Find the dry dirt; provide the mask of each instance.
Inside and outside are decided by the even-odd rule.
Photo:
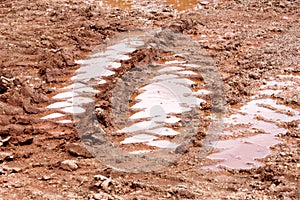
[[[263,80],[282,72],[300,73],[300,8],[299,1],[225,0],[215,4],[209,4],[196,11],[175,12],[172,8],[166,6],[149,11],[138,9],[127,10],[102,8],[99,4],[80,0],[0,0],[0,7],[0,67],[0,199],[10,200],[15,199],[299,199],[299,159],[300,135],[299,120],[284,125],[288,130],[287,134],[278,136],[282,138],[284,142],[273,147],[273,153],[262,160],[263,166],[247,170],[226,170],[216,172],[199,169],[207,160],[198,156],[201,140],[206,133],[199,133],[197,140],[178,161],[160,171],[148,173],[128,173],[112,170],[90,155],[82,146],[78,135],[74,126],[39,119],[45,111],[45,106],[54,92],[53,86],[62,86],[78,67],[73,60],[84,59],[99,44],[105,39],[120,33],[139,28],[159,27],[172,29],[197,38],[206,37],[200,44],[214,59],[224,82],[227,104],[233,106],[247,100],[259,86],[263,84]],[[151,51],[140,51],[135,53],[130,63],[147,62],[154,58]],[[300,97],[286,95],[274,97],[300,110]]]

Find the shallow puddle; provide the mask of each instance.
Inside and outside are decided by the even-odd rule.
[[[300,82],[295,80],[299,79],[299,76],[291,75],[279,75],[274,79],[266,80],[264,85],[260,87],[260,88],[256,95],[252,96],[250,101],[243,105],[230,108],[230,112],[233,114],[223,120],[228,127],[221,133],[221,138],[224,138],[215,143],[215,152],[208,155],[208,158],[215,160],[219,160],[215,165],[202,167],[205,169],[209,169],[216,170],[223,167],[234,169],[247,169],[263,165],[258,160],[272,153],[269,147],[280,143],[280,140],[275,136],[281,133],[284,134],[288,130],[279,125],[285,122],[289,122],[300,119],[300,108],[290,106],[281,104],[279,100],[273,96],[285,91],[287,86],[295,95],[299,92],[297,88],[300,84]]]
[[[64,116],[85,113],[86,111],[83,105],[95,102],[94,101],[94,97],[99,91],[93,88],[97,86],[97,85],[106,83],[105,79],[116,73],[110,69],[118,69],[121,65],[120,61],[129,59],[131,58],[127,55],[143,45],[147,34],[143,33],[136,33],[131,35],[131,37],[120,39],[117,44],[105,45],[101,46],[98,51],[92,55],[86,60],[78,60],[77,62],[80,66],[76,71],[77,75],[70,77],[71,83],[62,87],[57,87],[58,88],[57,94],[51,96],[54,102],[46,106],[46,109],[50,109],[54,112],[42,117],[41,119],[57,119],[58,122],[63,123],[71,123],[71,120],[62,120],[58,119]]]
[[[61,113],[52,113],[50,114],[45,116],[40,119],[52,119],[62,117],[65,115]]]
[[[76,71],[76,75],[69,79],[70,84],[59,88],[56,93],[50,96],[54,101],[45,107],[47,115],[41,117],[41,119],[63,124],[68,123],[74,123],[80,136],[87,148],[91,149],[95,156],[116,169],[129,170],[147,170],[156,169],[164,166],[178,157],[175,149],[184,142],[190,142],[199,129],[201,104],[206,102],[210,95],[219,96],[224,90],[211,91],[207,88],[212,87],[219,80],[211,59],[208,54],[202,51],[200,46],[188,37],[169,30],[162,31],[157,29],[149,31],[139,31],[123,34],[100,45],[94,53],[85,60],[76,61],[80,66]],[[102,120],[101,116],[102,108],[95,108],[95,95],[101,92],[100,84],[104,84],[111,81],[112,77],[117,73],[116,69],[121,68],[121,62],[130,59],[130,53],[140,48],[148,49],[155,48],[170,53],[158,61],[136,66],[115,80],[111,98],[112,118],[115,125],[107,132],[106,115]],[[216,120],[214,126],[208,127],[212,135],[220,129],[217,125],[220,120]],[[182,52],[186,46],[190,47],[186,56],[181,57],[177,56],[186,52]],[[210,121],[214,121],[215,117],[210,113],[205,116]],[[174,44],[167,46],[165,40],[171,40]],[[224,105],[220,102],[215,101],[215,106]],[[188,58],[190,54],[194,54],[192,58]],[[193,53],[199,51],[199,55]],[[72,121],[69,116],[73,117]]]
[[[175,55],[170,54],[165,57],[163,62],[155,63],[143,73],[129,72],[137,75],[127,78],[121,77],[125,80],[137,80],[133,93],[129,94],[129,99],[125,102],[130,114],[122,113],[128,119],[124,120],[119,114],[116,118],[120,120],[118,133],[125,137],[118,143],[122,146],[139,145],[139,149],[127,148],[132,155],[146,154],[154,152],[158,149],[175,149],[181,144],[175,138],[190,130],[186,127],[189,122],[183,120],[186,113],[201,109],[200,104],[206,102],[206,99],[216,91],[209,90],[203,80],[202,75],[211,69],[191,63]],[[270,146],[280,143],[275,135],[288,131],[279,125],[284,122],[288,122],[299,119],[300,114],[299,110],[282,104],[274,97],[289,89],[295,92],[299,89],[300,81],[298,75],[284,74],[265,81],[256,94],[251,97],[249,102],[239,106],[230,108],[231,115],[223,119],[227,126],[220,136],[220,140],[215,143],[215,151],[206,157],[217,161],[215,165],[204,167],[208,169],[215,169],[221,167],[233,168],[235,169],[256,167],[262,165],[257,159],[263,158],[271,153]],[[94,109],[95,98],[95,94],[102,92],[94,88],[100,84],[105,84],[111,75],[115,74],[114,69],[121,67],[121,61],[130,59],[129,54],[145,45],[145,41],[153,36],[158,30],[149,33],[141,32],[130,33],[122,38],[111,41],[99,47],[98,51],[93,54],[86,60],[76,61],[81,67],[76,70],[77,75],[70,78],[70,84],[59,88],[56,94],[52,95],[53,103],[46,106],[47,114],[40,119],[55,121],[59,123],[74,123],[69,117],[87,113],[87,109]],[[199,121],[195,116],[191,118],[197,129]],[[215,82],[214,77],[210,81]],[[216,116],[211,116],[212,120]],[[141,145],[145,146],[144,150]]]
[[[176,148],[178,144],[169,140],[160,140],[156,137],[151,137],[151,135],[162,136],[175,136],[181,133],[169,127],[181,121],[181,117],[182,113],[191,111],[192,108],[196,108],[200,109],[200,103],[206,101],[200,98],[201,94],[203,98],[210,91],[202,89],[202,92],[194,91],[191,86],[197,83],[184,76],[181,76],[184,69],[184,75],[190,74],[200,76],[196,72],[188,70],[183,61],[177,61],[175,57],[157,66],[158,70],[151,71],[151,74],[157,74],[156,76],[150,79],[148,84],[141,87],[139,87],[138,94],[132,97],[129,102],[137,102],[130,106],[133,113],[135,113],[128,118],[132,121],[129,122],[130,126],[126,126],[117,132],[124,133],[128,133],[132,134],[143,133],[152,134],[147,137],[144,137],[142,141],[147,145],[159,148]],[[141,143],[140,135],[135,135],[125,139],[120,143],[125,144]]]

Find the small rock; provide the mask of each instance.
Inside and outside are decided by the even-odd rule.
[[[114,197],[106,193],[96,193],[95,195],[94,193],[93,199],[98,200],[111,200],[116,199]]]
[[[288,20],[290,18],[286,16],[283,16],[282,19],[284,20]]]
[[[112,180],[111,179],[110,177],[109,179],[108,179],[104,181],[103,182],[101,185],[102,189],[106,192],[109,192],[109,185],[110,185]]]
[[[96,200],[101,200],[103,195],[100,193],[96,193],[98,194],[94,194],[93,198]]]
[[[95,175],[94,178],[95,180],[100,181],[104,181],[108,179],[106,176],[100,175]]]
[[[2,146],[6,144],[11,138],[11,136],[9,136],[3,139],[0,139],[0,146]],[[0,138],[1,138],[1,137],[0,136]]]
[[[284,152],[280,152],[281,157],[282,156],[286,156],[286,153]]]
[[[211,2],[205,1],[201,1],[200,4],[203,5],[207,5]]]
[[[4,162],[2,161],[12,160],[13,158],[13,157],[12,153],[6,152],[0,152],[0,163],[1,161]]]
[[[65,160],[61,162],[60,168],[61,168],[68,171],[73,171],[77,169],[78,169],[77,161],[73,160]]]
[[[86,158],[91,158],[93,157],[91,153],[85,148],[79,144],[75,143],[71,143],[73,144],[67,144],[65,147],[72,156],[76,156],[76,157],[80,156]]]
[[[179,145],[175,150],[175,153],[178,154],[184,154],[188,152],[189,145],[184,143],[184,144]]]
[[[197,140],[196,139],[193,143],[194,147],[202,147],[202,142]]]
[[[16,173],[21,172],[22,169],[21,168],[15,167],[3,166],[1,170],[0,169],[0,174],[4,172],[5,174]]]
[[[234,37],[236,35],[232,32],[226,32],[224,35],[225,40],[226,39],[230,39]]]
[[[12,143],[22,145],[20,146],[28,145],[32,144],[34,138],[32,137],[19,136],[18,135]]]
[[[14,168],[10,168],[11,172],[14,173],[18,173],[22,171],[22,169],[17,167],[12,167]]]
[[[39,179],[46,181],[51,179],[51,176],[44,175],[44,176]]]

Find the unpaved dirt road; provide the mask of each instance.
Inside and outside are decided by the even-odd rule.
[[[0,116],[0,198],[5,200],[18,199],[299,199],[300,116],[296,116],[300,111],[300,48],[300,8],[299,1],[277,0],[268,1],[250,0],[241,1],[229,0],[198,4],[198,8],[178,12],[167,5],[147,7],[116,8],[110,7],[106,1],[105,7],[98,1],[68,0],[1,0],[0,5]],[[91,155],[82,145],[76,128],[73,123],[59,123],[54,120],[42,120],[41,118],[52,113],[46,107],[53,102],[52,97],[57,94],[58,89],[68,85],[79,66],[74,60],[86,59],[103,40],[128,31],[132,31],[137,28],[167,28],[192,37],[213,59],[223,82],[228,117],[239,112],[252,100],[257,100],[257,94],[266,95],[261,92],[263,86],[272,91],[268,98],[277,102],[274,106],[267,103],[271,100],[259,102],[260,108],[268,108],[275,112],[268,119],[255,115],[256,118],[246,118],[251,125],[256,119],[277,125],[275,130],[259,129],[245,133],[252,136],[262,131],[273,134],[278,143],[271,147],[271,152],[267,157],[260,159],[261,166],[245,169],[227,168],[217,171],[205,170],[201,167],[214,163],[206,157],[198,157],[206,134],[205,129],[200,130],[189,147],[176,162],[158,171],[143,173],[119,172],[108,167]],[[166,61],[158,50],[141,49],[131,53],[131,59],[122,63],[119,74],[125,73],[139,64]],[[103,92],[97,95],[97,104],[106,114],[98,115],[98,119],[108,132],[114,124],[113,119],[108,118],[110,110],[110,92],[114,87],[115,82],[111,79],[105,85],[100,87]],[[227,131],[236,131],[238,136],[249,127],[232,126]],[[288,120],[278,120],[272,119],[279,113],[286,115]],[[202,106],[205,112],[210,112],[211,105]],[[244,116],[252,112],[251,106]],[[286,131],[275,134],[277,129]],[[290,111],[276,105],[286,106]],[[148,6],[149,2],[139,6]]]

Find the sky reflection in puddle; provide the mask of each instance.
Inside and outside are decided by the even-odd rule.
[[[131,58],[126,54],[128,54],[134,51],[139,47],[144,45],[145,34],[138,35],[132,34],[131,37],[122,40],[115,44],[109,45],[90,56],[85,60],[77,60],[76,63],[80,65],[80,68],[76,70],[77,74],[70,79],[75,82],[60,89],[60,93],[55,94],[52,98],[55,100],[64,100],[60,102],[55,102],[45,107],[48,109],[56,110],[71,114],[77,114],[84,113],[85,109],[81,107],[82,105],[94,102],[94,95],[98,93],[99,91],[90,86],[92,80],[93,85],[102,84],[106,83],[105,77],[106,78],[116,73],[109,69],[115,69],[121,67],[120,60],[127,60]],[[48,115],[41,118],[42,119],[53,119],[58,118],[65,115],[61,113],[53,113]],[[70,121],[58,120],[62,123],[66,123]]]
[[[180,131],[172,129],[172,124],[179,123],[181,119],[180,116],[185,112],[189,112],[193,108],[200,108],[200,103],[205,101],[203,97],[211,93],[207,90],[203,89],[198,92],[193,90],[191,86],[197,83],[187,77],[182,77],[182,74],[187,75],[198,75],[193,78],[198,81],[200,75],[193,71],[187,70],[186,62],[181,60],[176,60],[174,57],[174,60],[169,60],[160,65],[159,69],[157,69],[157,75],[150,79],[150,83],[139,88],[138,94],[133,97],[132,101],[134,104],[130,106],[134,113],[128,118],[133,121],[132,122],[117,132],[133,134],[148,133],[156,136],[173,137],[180,134]],[[143,142],[148,146],[160,148],[175,148],[179,145],[171,140],[160,140],[160,138],[153,139],[151,136],[148,141]],[[135,142],[135,136],[130,137],[130,143],[140,143],[139,137]],[[127,142],[128,138],[126,138],[122,143]]]
[[[251,101],[238,108],[231,108],[232,112],[236,113],[223,120],[229,126],[221,134],[221,136],[232,137],[237,139],[220,140],[215,143],[216,152],[211,153],[208,158],[220,161],[215,164],[210,166],[204,166],[203,169],[218,170],[219,167],[224,167],[234,169],[247,169],[263,165],[257,159],[263,158],[272,153],[269,147],[281,143],[276,137],[276,135],[281,133],[283,134],[287,132],[287,129],[277,126],[281,123],[300,119],[300,112],[286,105],[281,104],[272,98],[273,94],[277,94],[283,91],[281,90],[277,90],[278,86],[280,88],[288,86],[297,86],[297,82],[286,80],[272,80],[266,82],[266,84],[262,86],[256,95],[252,96]],[[284,78],[297,79],[293,76],[285,76]],[[269,88],[275,87],[275,90]]]

